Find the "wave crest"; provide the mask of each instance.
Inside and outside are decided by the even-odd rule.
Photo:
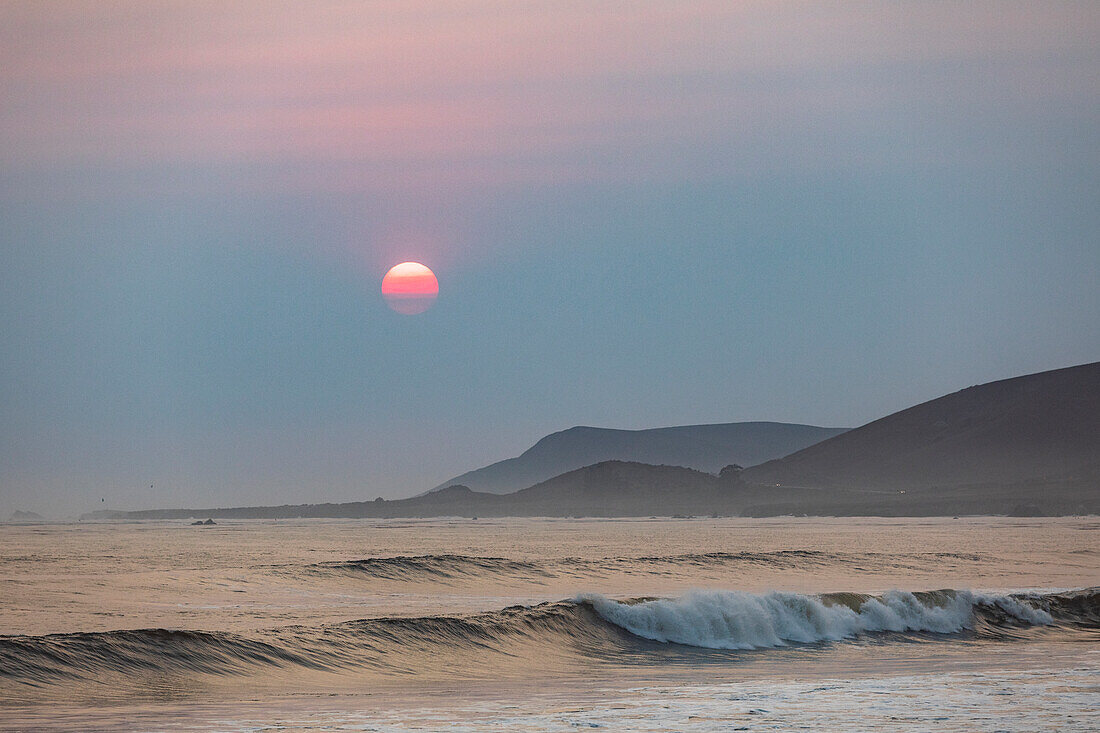
[[[904,642],[906,633],[973,634],[974,638],[1009,639],[1028,636],[1034,628],[1050,625],[1063,630],[1084,629],[1091,635],[1100,627],[1100,588],[1057,594],[985,595],[962,590],[919,592],[893,591],[875,596],[851,592],[815,596],[784,592],[753,594],[730,591],[696,591],[674,599],[614,600],[594,593],[566,601],[456,616],[370,618],[316,627],[290,626],[241,635],[222,632],[153,629],[26,636],[0,636],[0,701],[16,687],[26,689],[83,679],[101,689],[127,686],[135,670],[170,676],[238,676],[270,669],[312,670],[319,673],[438,674],[443,678],[513,664],[525,669],[554,663],[570,669],[578,660],[618,663],[696,664],[702,649],[723,650],[757,649],[842,640],[870,633],[897,632],[903,636],[886,640]]]
[[[642,638],[704,648],[736,650],[779,647],[790,644],[840,640],[871,632],[927,632],[950,634],[973,628],[977,607],[994,606],[1013,621],[1033,625],[1049,625],[1053,620],[1049,612],[1026,604],[1011,596],[988,596],[953,590],[919,593],[892,590],[878,597],[853,594],[814,596],[778,591],[762,594],[712,590],[691,592],[677,599],[655,599],[635,603],[615,601],[598,594],[581,595],[575,600],[591,606],[602,618]]]

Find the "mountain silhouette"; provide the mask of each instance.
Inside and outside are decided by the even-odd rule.
[[[625,430],[580,426],[548,435],[522,454],[457,476],[437,486],[433,491],[456,484],[467,486],[476,491],[495,493],[512,493],[572,470],[607,461],[618,461],[686,467],[713,474],[728,464],[749,466],[786,455],[843,432],[847,429],[771,422],[739,422],[735,423],[667,427],[641,430]]]

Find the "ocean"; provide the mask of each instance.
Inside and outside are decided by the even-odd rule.
[[[907,730],[962,731],[1100,730],[1100,520],[1092,518],[509,519],[220,521],[211,527],[185,522],[10,524],[0,526],[0,730],[515,730]]]

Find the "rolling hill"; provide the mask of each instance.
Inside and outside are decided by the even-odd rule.
[[[1003,380],[972,387],[903,410],[781,458],[743,471],[745,482],[824,490],[839,489],[884,493],[906,492],[906,504],[940,497],[942,501],[981,497],[1002,507],[1005,502],[1033,502],[1072,511],[1071,504],[1096,504],[1100,493],[1100,362]]]
[[[465,485],[476,491],[502,494],[518,491],[572,470],[607,461],[618,461],[686,467],[713,474],[730,463],[748,466],[783,456],[843,432],[846,428],[832,428],[770,422],[742,422],[736,423],[669,427],[641,430],[622,430],[579,426],[546,436],[522,454],[455,477],[438,486],[432,491],[453,485]]]

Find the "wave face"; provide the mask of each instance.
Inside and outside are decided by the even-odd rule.
[[[542,670],[559,663],[562,669],[576,670],[578,661],[618,664],[694,664],[692,653],[784,647],[881,635],[885,642],[904,642],[909,634],[934,634],[947,641],[965,632],[969,638],[1010,639],[1029,630],[1100,630],[1100,588],[1061,594],[985,595],[962,590],[915,592],[893,591],[877,596],[845,593],[816,596],[779,592],[752,594],[729,591],[696,591],[674,599],[613,600],[600,595],[585,595],[573,600],[471,615],[410,618],[375,618],[316,627],[286,627],[246,636],[224,633],[154,629],[88,633],[0,637],[0,691],[21,687],[41,688],[78,679],[104,685],[124,685],[139,672],[156,672],[175,677],[194,675],[235,676],[267,669],[384,675],[467,674],[479,667],[494,675],[507,664]]]

